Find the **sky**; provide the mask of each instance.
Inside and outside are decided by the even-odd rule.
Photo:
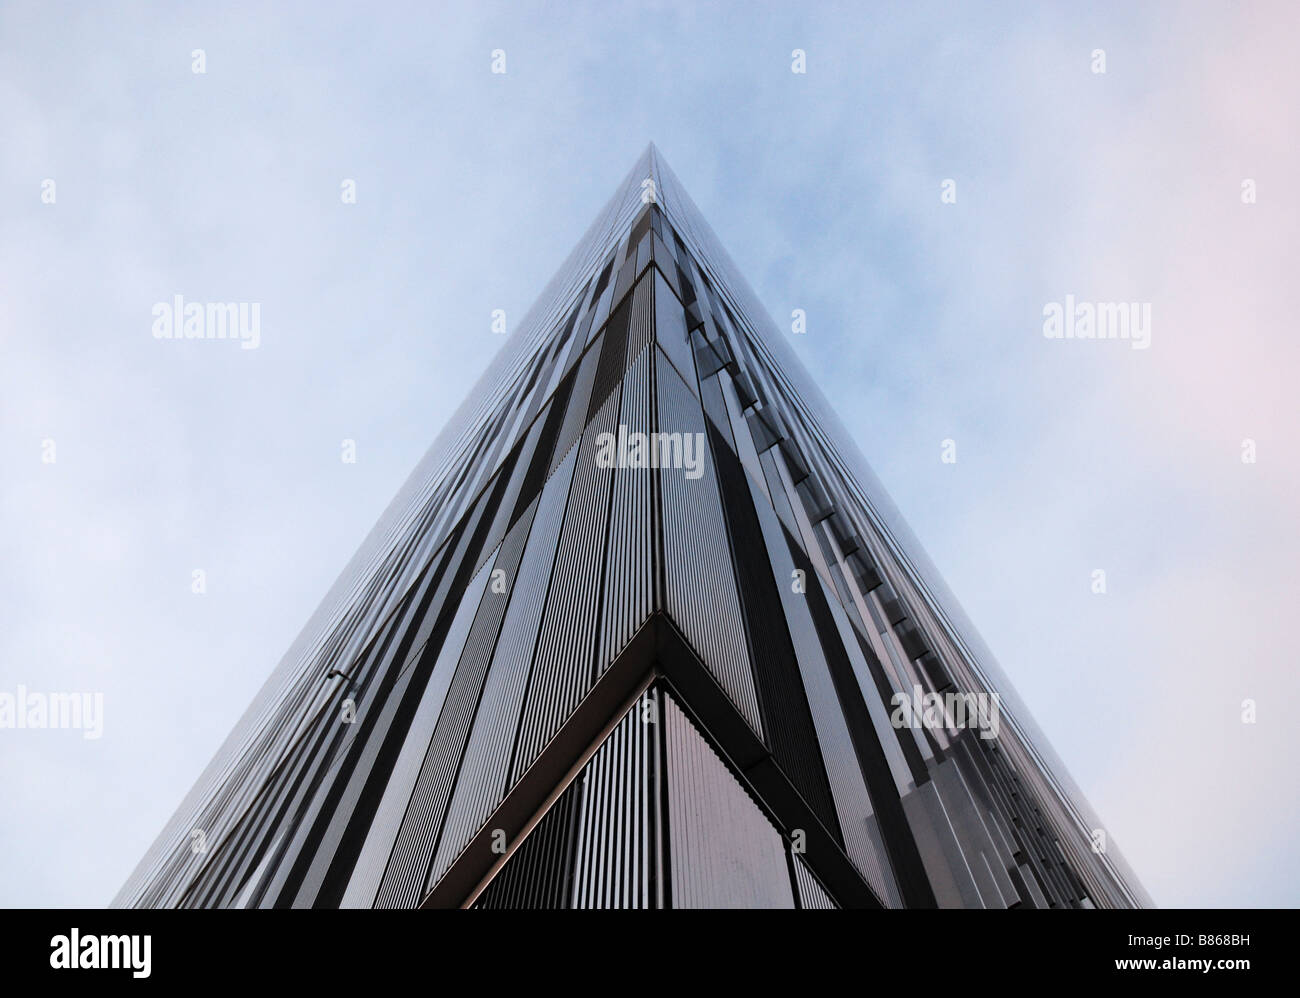
[[[116,892],[497,348],[491,311],[521,318],[650,140],[655,143],[779,325],[803,308],[809,332],[789,338],[1149,892],[1162,907],[1300,905],[1300,789],[1288,719],[1300,695],[1292,622],[1300,595],[1300,426],[1296,413],[1300,144],[1300,9],[1292,4],[994,4],[956,11],[934,4],[327,4],[96,5],[10,2],[0,9],[0,691],[102,693],[102,732],[0,729],[0,906],[104,906]],[[260,343],[155,339],[153,307],[174,299],[260,303]],[[1073,302],[1149,304],[1151,344],[1044,337],[1044,308]]]

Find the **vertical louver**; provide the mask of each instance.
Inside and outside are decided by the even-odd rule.
[[[1142,905],[1146,897],[1111,843],[1104,854],[1091,850],[1092,816],[842,428],[675,177],[652,148],[647,150],[420,463],[115,901],[140,906],[801,907],[929,905],[1079,907]],[[946,706],[917,724],[894,721],[895,700],[920,694],[999,698],[1001,731],[987,739]]]

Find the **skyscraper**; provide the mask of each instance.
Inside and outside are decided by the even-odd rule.
[[[135,906],[582,907],[1101,907],[1150,903],[839,423],[658,152],[650,146],[424,458],[114,902]]]

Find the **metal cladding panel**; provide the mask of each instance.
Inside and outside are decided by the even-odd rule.
[[[540,394],[544,398],[554,392],[567,375],[571,373],[573,361],[581,352],[584,343],[580,343],[578,336],[574,335],[586,301],[586,286],[575,299],[573,308],[563,326],[563,332],[556,336],[548,352],[547,369],[542,382],[545,386]]]
[[[954,759],[949,759],[935,769],[933,782],[946,817],[957,834],[957,841],[963,862],[974,878],[983,907],[1004,908],[1019,903],[1020,899],[1007,872],[1007,864],[1012,862],[1010,857],[1001,857]]]
[[[397,668],[407,658],[416,630],[412,622],[428,610],[426,587],[411,590],[402,609],[367,656],[365,663],[351,674],[343,693],[356,702],[356,717],[350,723],[337,725],[343,734],[341,747],[333,753],[328,774],[319,782],[316,796],[299,827],[299,835],[311,825],[292,867],[280,864],[288,878],[271,878],[265,898],[267,903],[301,906],[338,906],[378,803],[408,732],[429,678],[429,669],[411,662],[409,667]],[[488,503],[500,504],[512,488],[505,487],[505,469]],[[480,543],[488,520],[484,515],[471,543]]]
[[[808,701],[848,855],[880,898],[888,898],[880,857],[868,828],[874,819],[871,802],[837,693],[808,607],[806,593],[794,593],[789,585],[777,585]],[[777,582],[794,578],[795,569],[789,537],[770,504],[756,501],[755,508]],[[816,575],[804,569],[804,587],[816,584]],[[783,485],[769,480],[769,490],[783,498]]]
[[[213,896],[230,889],[228,878],[239,875],[239,869],[254,861],[258,847],[264,844],[269,836],[257,833],[268,826],[278,812],[282,815],[287,805],[300,801],[307,792],[300,775],[305,771],[312,771],[313,760],[322,766],[329,735],[326,731],[307,729],[303,737],[286,747],[286,765],[268,780],[266,791],[259,799],[250,801],[239,817],[218,841],[216,849],[203,849],[209,842],[208,830],[201,828],[200,851],[189,855],[193,870],[188,887],[172,902],[179,907],[196,907],[208,904]],[[321,705],[328,700],[328,694],[321,694]],[[337,735],[337,728],[329,734]]]
[[[601,352],[600,344],[598,343],[585,353],[573,376],[573,386],[568,396],[563,422],[558,432],[548,474],[553,474],[555,468],[578,442],[588,422],[587,413]]]
[[[521,564],[509,593],[510,600],[466,749],[429,883],[436,882],[505,795],[511,757],[538,632],[540,617],[556,552],[556,544],[576,459],[576,451],[563,463],[536,501],[536,513],[520,520],[533,522]]]
[[[355,806],[356,784],[366,780],[376,733],[381,739],[410,678],[393,667],[411,641],[410,618],[417,612],[414,589],[384,620],[370,646],[358,650],[356,663],[347,665],[346,683],[336,677],[293,733],[293,740],[280,771],[269,777],[259,800],[252,800],[231,835],[218,838],[216,829],[204,829],[209,847],[185,894],[174,903],[185,906],[222,904],[215,892],[223,889],[226,904],[234,884],[226,875],[225,861],[245,855],[250,862],[259,855],[252,847],[276,837],[280,844],[268,883],[259,887],[259,904],[290,904],[307,875],[306,892],[314,894]],[[344,698],[352,702],[353,723],[344,723]],[[268,796],[277,798],[278,814],[260,806]],[[240,813],[231,807],[227,815]]]
[[[684,307],[662,274],[655,273],[655,301],[656,339],[673,365],[689,386],[695,382],[695,372],[692,347],[687,329]]]
[[[574,782],[560,797],[471,907],[479,909],[535,909],[549,910],[569,908],[572,895],[573,869],[581,785]]]
[[[796,883],[799,897],[799,907],[803,909],[814,909],[829,910],[839,908],[813,875],[803,860],[797,855],[792,857]]]
[[[704,663],[757,734],[763,734],[721,506],[700,403],[660,352],[656,351],[660,434],[680,435],[685,456],[688,437],[698,466],[660,468],[658,475],[662,506],[665,586],[665,608]]]
[[[938,908],[984,908],[975,879],[963,856],[935,784],[932,780],[916,788],[903,798],[903,805],[913,829],[914,839],[928,873]]]
[[[509,531],[495,565],[506,573],[507,593],[497,593],[489,586],[483,597],[424,760],[421,773],[376,900],[377,907],[414,907],[421,899],[448,802],[508,602],[508,590],[514,582],[531,522],[522,519]]]
[[[262,888],[264,897],[259,903],[265,906],[285,905],[291,902],[297,889],[297,882],[307,864],[316,854],[317,831],[333,816],[327,805],[345,750],[341,747],[349,741],[339,715],[322,704],[322,710],[312,715],[313,724],[302,729],[303,741],[290,750],[285,785],[293,795],[285,801],[284,838],[268,883]],[[357,699],[360,711],[365,712],[366,699],[358,694]],[[176,903],[182,907],[189,903],[184,897]],[[273,834],[268,828],[264,834]]]
[[[653,608],[655,556],[652,470],[648,467],[615,467],[610,508],[602,591],[601,643],[596,663],[597,673],[603,672],[651,614]],[[631,364],[624,379],[619,424],[615,440],[616,448],[636,433],[648,439],[653,427],[652,372],[652,351],[646,345]],[[648,301],[634,302],[633,326],[649,323]],[[640,299],[647,282],[642,281],[633,297]]]
[[[418,702],[421,690],[411,691],[411,683],[418,678],[414,670],[399,672],[394,669],[387,674],[397,676],[394,685],[383,697],[365,708],[364,715],[344,728],[356,736],[349,738],[349,750],[336,753],[329,779],[322,782],[322,790],[330,788],[331,798],[322,801],[322,817],[318,824],[314,842],[303,859],[310,857],[310,864],[302,863],[304,870],[291,902],[296,907],[312,907],[325,895],[325,902],[335,907],[347,882],[337,873],[330,879],[331,866],[354,862],[354,855],[338,855],[345,836],[355,827],[369,819],[369,808],[362,802],[367,786],[379,782],[376,774],[380,769],[378,758],[385,748],[406,735],[405,727],[413,713],[406,708]],[[399,728],[390,742],[388,735],[393,727]],[[418,679],[422,684],[428,676],[421,675]]]
[[[495,562],[494,557],[487,560],[467,588],[447,631],[415,715],[351,875],[340,907],[370,907],[373,903],[409,803],[438,719],[441,713],[462,651]]]
[[[657,797],[655,793],[658,752],[658,725],[652,720],[659,711],[657,690],[648,690],[618,724],[586,766],[579,779],[581,792],[571,906],[586,909],[643,909],[655,906]]]
[[[554,396],[539,414],[535,426],[541,427],[532,450],[526,442],[519,462],[527,465],[527,473],[517,498],[511,520],[512,525],[524,514],[529,503],[539,494],[554,471],[552,457],[568,406],[568,398],[573,386],[573,379],[565,379],[557,389]]]
[[[673,908],[794,908],[794,902],[783,838],[721,759],[669,695],[664,697],[663,713],[666,743],[667,813]]]
[[[279,847],[283,840],[284,833],[280,831],[269,844],[269,848],[263,853],[261,858],[244,883],[238,894],[226,907],[245,909],[253,906],[253,897]]]
[[[528,483],[530,469],[542,436],[546,429],[546,421],[540,418],[528,428],[517,451],[511,454],[499,474],[504,478],[499,497],[494,497],[492,522],[485,539],[482,550],[487,551],[493,550],[499,546],[507,531],[518,518],[518,512],[529,507],[536,495],[536,490],[529,494],[525,489]]]
[[[322,733],[312,729],[329,699],[329,691],[322,692],[321,676],[301,676],[282,695],[282,699],[261,717],[246,744],[219,755],[208,768],[224,767],[225,778],[200,800],[183,804],[181,809],[189,818],[188,827],[181,827],[176,819],[166,828],[117,899],[120,904],[128,895],[135,905],[153,907],[181,905],[194,880],[196,863],[191,831],[203,831],[206,846],[219,848],[224,838],[240,826],[256,798],[268,792],[277,793],[287,785],[293,795],[304,795],[299,773],[313,761],[313,754],[303,748],[310,735],[318,744]],[[259,702],[250,711],[263,708]]]
[[[617,391],[626,368],[629,330],[633,298],[624,299],[611,316],[605,328],[600,349],[600,355],[588,409],[588,422],[592,418],[613,392]]]
[[[630,298],[623,304],[631,303],[628,324],[625,368],[631,366],[631,362],[652,342],[655,336],[654,293],[654,271],[650,270],[639,279]]]
[[[871,687],[865,676],[860,680],[849,655],[858,652],[856,644],[846,645],[835,622],[835,614],[829,607],[835,598],[833,588],[825,584],[820,574],[809,571],[806,602],[836,691],[841,715],[845,718],[861,772],[871,798],[865,825],[870,848],[855,859],[872,867],[862,870],[890,906],[902,906],[902,891],[914,885],[908,878],[912,870],[916,872],[916,904],[930,903],[932,895],[920,869],[920,859],[910,842],[899,798],[898,785],[864,699]],[[888,738],[894,735],[883,707],[879,705],[881,725]],[[906,767],[899,752],[899,778],[906,779]],[[891,850],[885,850],[885,833],[891,834]],[[792,545],[791,554],[798,554]]]
[[[460,545],[451,542],[441,551],[439,557],[426,568],[415,590],[410,620],[405,626],[407,631],[413,634],[407,647],[406,656],[401,667],[403,671],[411,667],[426,654],[428,644],[440,622],[446,623],[447,615],[457,610],[462,602],[462,593],[451,594],[450,586],[444,589],[441,585],[443,579],[457,573],[449,569]],[[438,654],[441,638],[434,643],[433,653]],[[498,551],[488,551],[486,560],[492,560]],[[437,598],[441,590],[442,599]]]
[[[574,781],[564,791],[472,904],[474,908],[644,908],[661,906],[658,894],[661,811],[658,803],[659,763],[662,748],[661,729],[656,722],[660,693],[649,689],[613,728]]]
[[[290,747],[283,769],[268,783],[264,794],[245,811],[240,823],[227,834],[223,847],[212,851],[208,860],[194,877],[185,893],[175,904],[179,907],[215,907],[229,904],[234,894],[245,886],[244,878],[255,863],[260,868],[266,867],[287,835],[283,832],[276,835],[274,828],[295,827],[286,818],[307,792],[304,776],[320,772],[327,754],[322,749],[326,733],[322,730]],[[197,858],[193,861],[198,865],[202,860]]]
[[[600,434],[616,432],[620,393],[612,393],[587,428],[578,449],[573,484],[558,547],[553,577],[547,598],[527,700],[525,704],[512,782],[528,768],[591,686],[600,624],[600,594],[598,589],[603,563],[613,469],[600,468],[596,459]]]
[[[840,844],[843,840],[811,712],[788,629],[772,567],[744,471],[739,460],[718,433],[710,430],[734,556],[744,619],[747,626],[764,731],[778,765]]]

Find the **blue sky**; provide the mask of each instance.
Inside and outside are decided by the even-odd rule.
[[[71,731],[0,731],[0,904],[103,905],[116,891],[500,343],[488,330],[493,308],[521,317],[642,150],[653,139],[778,322],[804,308],[810,333],[792,342],[1149,890],[1161,905],[1296,905],[1300,797],[1288,720],[1300,691],[1290,624],[1297,601],[1297,201],[1300,88],[1293,57],[1300,17],[1286,4],[1007,5],[954,14],[941,5],[286,5],[124,6],[12,3],[0,8],[0,274],[0,690],[103,691],[104,737],[90,741]],[[261,346],[154,340],[151,306],[178,293],[191,300],[261,302]],[[1065,298],[1152,303],[1152,348],[1043,338],[1042,308]],[[357,464],[340,462],[341,440],[357,441]],[[357,204],[341,203],[343,179],[357,181]],[[957,464],[940,462],[942,440],[957,442]],[[807,74],[790,72],[793,49],[807,52]],[[490,73],[492,50],[506,51],[507,73]],[[1095,568],[1107,571],[1106,595],[1090,592]],[[191,593],[192,570],[206,571],[207,594]],[[957,203],[940,202],[943,180],[956,180]],[[1257,463],[1240,461],[1245,438],[1257,441]],[[1257,202],[1242,203],[1242,180],[1255,180]],[[1241,723],[1246,698],[1257,701],[1257,722]],[[205,50],[206,73],[192,73],[192,50]]]

